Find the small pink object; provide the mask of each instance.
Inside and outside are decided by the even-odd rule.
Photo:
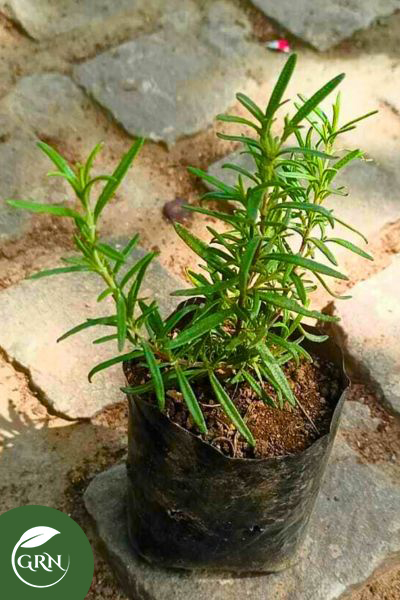
[[[289,53],[291,50],[288,40],[284,39],[278,39],[267,43],[267,48],[280,52],[287,53]]]

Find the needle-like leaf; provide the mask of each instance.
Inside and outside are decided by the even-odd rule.
[[[118,348],[120,352],[123,350],[125,343],[127,332],[127,312],[126,303],[125,299],[122,294],[118,294],[117,303],[117,318],[118,340]]]
[[[264,122],[264,116],[263,112],[249,97],[242,93],[237,93],[236,97],[241,104],[255,117],[262,123]]]
[[[138,138],[134,143],[129,150],[123,157],[121,161],[112,175],[113,179],[108,182],[102,191],[95,206],[94,213],[94,219],[97,220],[105,206],[110,201],[135,158],[144,144],[144,138]]]
[[[198,321],[192,326],[185,329],[174,339],[168,343],[168,347],[171,349],[177,348],[185,344],[192,342],[199,337],[210,332],[217,327],[222,324],[229,314],[227,311],[218,311]]]
[[[374,260],[372,256],[354,244],[346,240],[345,240],[338,238],[331,238],[326,240],[326,242],[330,242],[335,243],[361,256],[366,259],[373,261]]]
[[[207,434],[207,427],[205,422],[204,417],[196,397],[192,388],[185,374],[182,370],[179,365],[175,365],[175,370],[177,378],[183,397],[191,415],[192,415],[194,421],[200,430],[203,434]]]
[[[291,54],[287,60],[285,65],[272,92],[265,113],[266,119],[271,119],[281,104],[282,99],[293,73],[297,60],[297,54]]]
[[[37,145],[50,159],[71,184],[75,190],[79,190],[79,180],[74,172],[64,157],[59,154],[56,150],[44,142],[40,140]]]
[[[292,254],[271,253],[264,256],[265,260],[273,260],[287,263],[295,265],[316,273],[326,274],[325,275],[343,280],[348,280],[347,276],[332,268],[316,261]]]
[[[250,240],[244,253],[241,258],[239,274],[239,289],[243,297],[246,293],[248,280],[253,259],[261,240],[261,236],[256,236],[251,240]]]
[[[224,389],[219,381],[213,372],[209,373],[210,382],[217,400],[221,405],[224,411],[237,429],[251,446],[255,446],[256,442],[250,430],[244,421],[235,405]]]
[[[260,290],[259,293],[260,297],[268,303],[288,311],[298,313],[304,316],[316,319],[317,320],[329,322],[337,322],[339,319],[330,315],[313,310],[311,310],[298,303],[292,299],[276,293]]]
[[[264,365],[268,370],[273,378],[274,381],[281,391],[286,400],[292,405],[296,405],[296,399],[282,370],[269,348],[264,343],[258,343],[257,349],[264,363]]]
[[[144,356],[143,352],[135,350],[112,358],[102,362],[97,365],[89,372],[88,376],[88,380],[91,382],[94,375],[99,372],[122,362],[127,362],[131,360],[137,360]],[[115,336],[113,336],[115,340]]]
[[[57,342],[63,341],[65,339],[79,332],[84,330],[98,325],[115,326],[118,324],[115,316],[113,317],[106,316],[108,317],[102,317],[94,319],[90,319],[72,328],[66,332],[60,337],[57,340]]]
[[[293,128],[301,123],[301,121],[311,113],[337,86],[341,83],[345,76],[345,74],[340,74],[332,79],[315,93],[310,99],[305,102],[290,121],[290,128],[294,129]]]
[[[38,279],[49,276],[69,273],[76,272],[85,272],[89,271],[89,267],[85,266],[75,265],[77,266],[63,267],[46,270],[41,271],[29,276],[29,279]]]
[[[143,341],[142,346],[144,354],[152,379],[158,403],[160,410],[164,410],[165,404],[165,391],[164,384],[160,368],[158,364],[150,346],[147,341]]]
[[[34,202],[12,199],[7,200],[7,202],[10,206],[20,209],[35,213],[43,213],[57,216],[62,217],[67,217],[75,219],[82,220],[81,215],[76,211],[70,208],[61,205],[51,204],[43,204]]]

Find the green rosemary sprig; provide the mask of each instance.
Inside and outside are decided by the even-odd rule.
[[[328,280],[347,280],[339,269],[334,247],[340,246],[367,259],[373,258],[353,243],[335,235],[334,230],[337,223],[355,233],[354,228],[337,217],[324,203],[330,195],[345,196],[345,189],[333,186],[336,175],[351,162],[364,156],[358,149],[338,154],[334,147],[338,138],[372,113],[340,125],[340,95],[336,97],[329,117],[319,105],[342,82],[343,74],[335,77],[308,99],[300,95],[292,115],[285,115],[282,131],[276,131],[275,120],[296,62],[294,54],[288,60],[264,110],[242,93],[236,97],[251,115],[247,118],[220,114],[219,120],[250,128],[253,136],[219,134],[221,138],[240,142],[252,159],[253,169],[249,171],[236,164],[224,165],[238,174],[236,185],[229,185],[199,169],[191,168],[191,173],[211,185],[213,189],[202,197],[202,203],[217,200],[221,209],[208,209],[201,205],[186,208],[221,220],[221,231],[209,227],[212,238],[208,245],[179,223],[175,225],[176,233],[201,260],[201,270],[186,273],[191,287],[175,291],[173,295],[189,297],[170,317],[162,318],[156,302],[149,303],[139,294],[143,280],[155,253],[149,253],[128,266],[131,253],[139,240],[136,235],[121,252],[99,239],[98,224],[101,215],[141,147],[144,140],[136,140],[112,175],[91,176],[92,165],[102,146],[96,146],[84,165],[72,166],[53,149],[41,142],[39,146],[58,168],[52,175],[64,177],[72,187],[80,205],[79,211],[69,207],[14,200],[7,201],[14,207],[72,219],[76,227],[74,241],[80,257],[65,259],[66,266],[39,273],[33,277],[80,271],[93,272],[103,280],[105,287],[98,300],[111,296],[115,304],[115,315],[90,319],[67,332],[60,339],[97,325],[108,325],[114,333],[98,339],[96,344],[116,340],[119,354],[93,368],[88,377],[116,363],[134,359],[148,370],[148,382],[134,387],[123,388],[125,392],[139,395],[154,394],[160,409],[164,410],[166,389],[179,388],[200,433],[207,433],[206,422],[196,396],[194,383],[207,381],[216,401],[249,444],[255,444],[252,434],[226,391],[228,384],[245,381],[264,402],[275,404],[263,389],[266,381],[275,389],[279,406],[296,404],[296,399],[282,369],[286,362],[312,359],[301,344],[305,338],[323,342],[327,337],[311,335],[301,324],[306,317],[321,321],[335,321],[333,317],[310,308],[311,293],[320,285],[333,295]],[[91,196],[97,182],[105,182],[96,201]],[[122,353],[128,344],[130,351]]]

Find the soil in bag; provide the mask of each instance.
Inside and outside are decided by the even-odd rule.
[[[170,420],[209,443],[227,456],[238,458],[269,458],[301,453],[315,441],[329,432],[333,413],[342,390],[340,369],[329,361],[313,355],[313,362],[303,361],[298,365],[293,361],[286,364],[283,369],[298,402],[294,408],[287,403],[279,411],[279,400],[273,387],[266,381],[263,386],[267,395],[276,406],[269,405],[259,398],[247,382],[224,386],[251,431],[256,441],[256,448],[251,447],[242,436],[237,432],[224,412],[214,399],[213,391],[207,379],[192,383],[196,396],[203,411],[208,430],[206,435],[200,433],[188,410],[181,393],[178,389],[167,390],[165,413]],[[125,370],[129,384],[136,385],[146,383],[146,371],[130,363]],[[156,398],[150,394],[145,400],[156,405]]]

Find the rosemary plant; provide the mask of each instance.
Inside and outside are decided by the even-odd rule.
[[[142,140],[136,141],[111,176],[91,177],[92,165],[101,145],[96,146],[84,165],[72,166],[52,148],[40,141],[39,146],[58,168],[52,175],[64,177],[72,187],[81,209],[9,199],[11,206],[73,219],[76,226],[74,241],[80,256],[65,259],[65,266],[39,273],[35,277],[80,271],[94,273],[102,278],[105,287],[98,300],[113,296],[116,314],[87,320],[64,334],[61,339],[96,325],[110,326],[112,333],[95,341],[101,343],[116,340],[119,353],[113,358],[94,367],[89,374],[89,380],[97,372],[116,363],[133,359],[147,369],[148,382],[123,391],[137,395],[154,394],[160,409],[164,410],[166,389],[178,387],[201,434],[207,432],[205,420],[194,390],[194,382],[208,379],[217,402],[250,445],[256,444],[252,434],[226,391],[227,383],[246,382],[263,401],[273,405],[296,404],[296,399],[282,369],[288,361],[312,360],[302,345],[304,338],[322,342],[327,336],[310,334],[301,322],[307,317],[326,323],[336,318],[310,308],[310,294],[320,285],[336,297],[326,280],[347,280],[340,270],[334,254],[334,246],[342,246],[369,260],[371,256],[348,240],[335,236],[333,231],[337,223],[358,234],[323,204],[330,195],[346,196],[343,187],[333,187],[335,176],[350,162],[363,156],[359,150],[345,151],[340,158],[334,155],[337,138],[371,114],[340,124],[340,95],[336,97],[330,117],[320,107],[321,102],[339,85],[345,75],[335,77],[308,99],[300,95],[291,116],[287,115],[280,130],[275,125],[277,111],[284,104],[283,97],[296,63],[296,56],[291,54],[284,67],[264,111],[243,93],[236,96],[249,113],[249,118],[219,115],[221,121],[242,125],[254,132],[253,136],[220,134],[221,138],[240,142],[253,161],[254,169],[250,172],[235,164],[223,165],[238,173],[237,184],[232,186],[194,167],[189,170],[214,188],[203,196],[202,201],[218,201],[218,209],[187,205],[190,210],[217,218],[224,226],[218,230],[208,226],[212,239],[208,245],[180,224],[174,225],[178,235],[202,260],[200,271],[186,271],[192,287],[174,292],[175,296],[190,297],[171,315],[163,319],[156,303],[147,301],[140,293],[142,281],[155,253],[148,253],[132,264],[130,256],[139,239],[137,235],[120,251],[99,240],[98,221],[142,145]],[[276,401],[265,393],[264,382],[268,382],[276,391]],[[104,185],[96,200],[90,196],[99,181]]]

